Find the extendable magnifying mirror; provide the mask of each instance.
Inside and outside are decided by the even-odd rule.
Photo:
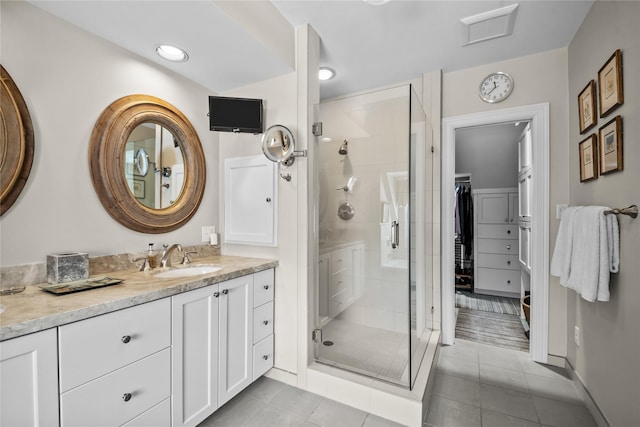
[[[292,133],[287,127],[280,125],[273,125],[266,130],[262,138],[262,150],[266,157],[271,161],[281,163],[286,166],[292,165],[295,157],[307,157],[307,150],[295,151],[295,141]]]

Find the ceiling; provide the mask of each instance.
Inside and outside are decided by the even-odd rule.
[[[337,71],[336,78],[321,84],[321,98],[326,99],[415,78],[426,72],[441,68],[445,72],[463,69],[567,46],[587,14],[593,0],[505,1],[408,1],[394,0],[382,5],[373,5],[361,0],[288,1],[220,1],[216,0],[180,1],[81,1],[27,0],[33,4],[75,25],[190,79],[217,93],[292,72],[294,65],[294,28],[307,22],[317,31],[321,39],[321,63]],[[512,35],[465,46],[461,45],[460,19],[517,3],[519,4]],[[172,43],[189,51],[189,62],[170,63],[156,55],[154,48],[158,43]]]

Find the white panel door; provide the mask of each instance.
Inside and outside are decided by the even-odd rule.
[[[59,426],[58,382],[57,332],[55,328],[0,342],[0,425],[28,427],[34,426]]]
[[[478,219],[478,223],[497,223],[504,224],[509,222],[509,199],[507,193],[497,193],[493,194],[477,194],[476,196],[474,209],[477,211]]]
[[[225,159],[225,228],[224,239],[226,243],[246,244],[272,246],[277,246],[276,214],[277,210],[277,164],[269,161],[263,155],[247,157]]]
[[[177,295],[172,297],[172,385],[173,389],[172,406],[173,426],[196,426],[218,408],[218,357],[219,327],[218,323],[219,311],[219,285],[217,284]]]
[[[253,275],[249,275],[220,283],[220,302],[219,323],[220,334],[219,341],[220,345],[219,352],[220,356],[219,373],[219,405],[221,406],[250,384],[253,378]]]

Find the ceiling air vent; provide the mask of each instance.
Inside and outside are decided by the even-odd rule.
[[[504,7],[461,19],[461,44],[464,46],[492,39],[510,35],[512,34],[518,8],[518,4],[514,4],[509,6]]]

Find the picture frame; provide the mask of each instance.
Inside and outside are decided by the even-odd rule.
[[[619,48],[614,53],[605,63],[598,72],[599,106],[600,118],[604,117],[612,111],[624,103],[623,87],[622,62],[622,54]]]
[[[593,134],[588,137],[579,143],[580,178],[580,182],[585,182],[599,178],[598,177],[598,147],[596,134]]]
[[[595,125],[597,121],[596,110],[595,81],[591,80],[581,92],[578,96],[578,102],[579,106],[578,110],[579,114],[579,122],[580,134],[584,134]]]
[[[143,180],[133,179],[133,181],[132,190],[135,197],[139,199],[144,199],[145,197],[145,181]]]
[[[623,141],[622,120],[622,116],[617,116],[603,126],[599,128],[599,137],[600,145],[599,149],[600,171],[601,175],[623,170]]]

